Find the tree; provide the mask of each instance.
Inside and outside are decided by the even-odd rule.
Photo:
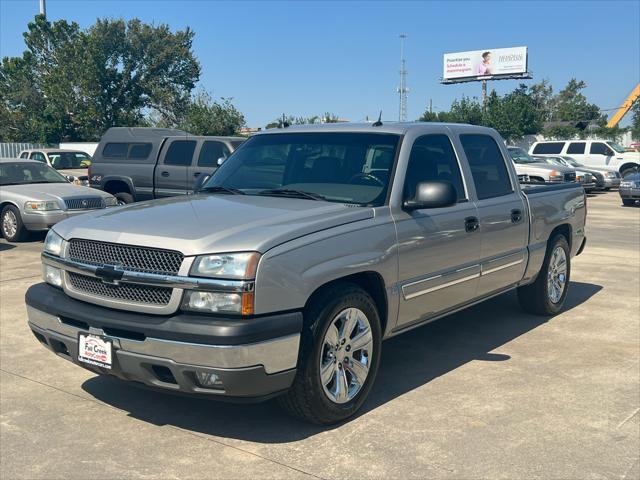
[[[245,124],[245,120],[243,114],[239,112],[233,104],[230,99],[222,98],[220,102],[214,101],[206,91],[202,90],[195,95],[185,109],[183,117],[179,120],[178,124],[179,128],[195,135],[206,135],[229,136],[236,135]]]
[[[640,99],[637,99],[630,110],[633,112],[631,127],[630,128],[633,139],[640,141]]]
[[[484,112],[482,124],[494,128],[508,141],[512,141],[521,138],[525,135],[531,135],[539,133],[542,128],[539,111],[536,109],[535,100],[530,94],[525,85],[521,85],[512,92],[502,97],[498,97],[494,89],[487,99]]]
[[[131,126],[148,124],[146,117],[149,112],[156,112],[166,124],[175,124],[189,104],[191,92],[200,75],[200,67],[192,52],[193,32],[189,29],[172,33],[167,25],[156,26],[145,24],[138,20],[98,20],[96,24],[84,31],[76,24],[62,20],[51,23],[42,16],[37,16],[24,35],[27,49],[20,58],[4,58],[0,70],[0,118],[9,120],[7,125],[0,125],[0,137],[4,139],[54,143],[64,139],[73,140],[97,140],[108,127],[115,126]]]

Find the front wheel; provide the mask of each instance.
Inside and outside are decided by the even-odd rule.
[[[126,205],[134,202],[134,199],[132,195],[127,192],[119,192],[114,195],[116,197],[117,201],[117,205]]]
[[[25,228],[18,210],[15,206],[9,205],[2,210],[0,217],[0,226],[3,235],[6,240],[12,242],[17,242],[22,240],[26,236],[27,232],[26,228]]]
[[[633,199],[622,199],[622,202],[624,206],[634,206],[635,204],[635,200]]]
[[[305,323],[309,322],[309,326],[305,328],[296,378],[290,390],[279,399],[281,406],[291,414],[304,420],[319,424],[330,424],[342,421],[355,414],[367,398],[375,379],[379,367],[381,344],[381,329],[379,315],[374,301],[368,293],[356,285],[344,283],[328,289],[311,303],[305,314]]]
[[[533,283],[518,288],[517,292],[519,301],[524,310],[533,314],[546,316],[558,314],[563,306],[567,294],[570,277],[570,249],[566,238],[559,234],[549,241],[541,270]]]

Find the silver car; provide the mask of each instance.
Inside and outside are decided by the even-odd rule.
[[[640,173],[633,173],[635,174],[628,175],[623,178],[619,188],[619,193],[623,203],[626,206],[630,206],[634,205],[637,200],[640,200]]]
[[[116,198],[105,192],[72,184],[63,176],[54,169],[39,161],[16,159],[0,159],[0,230],[7,241],[19,241],[25,237],[27,231],[37,231],[46,230],[61,220],[93,210],[116,205]]]

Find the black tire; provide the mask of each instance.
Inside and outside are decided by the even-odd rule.
[[[27,235],[27,231],[23,224],[19,210],[14,205],[7,205],[2,210],[0,217],[0,227],[3,236],[7,241],[14,242],[18,242],[24,239]],[[9,222],[13,220],[15,218],[15,233],[10,232]]]
[[[538,315],[547,316],[555,315],[561,311],[567,294],[570,281],[571,266],[570,249],[567,240],[564,235],[557,234],[548,242],[545,257],[540,271],[535,281],[528,285],[517,288],[518,299],[521,305],[524,310],[530,313]],[[564,285],[564,289],[560,298],[556,303],[551,300],[547,281],[550,269],[550,264],[553,253],[559,247],[563,249],[566,257],[566,279]]]
[[[133,197],[130,193],[124,192],[119,192],[114,195],[118,201],[118,205],[122,205],[129,204],[134,202],[134,198]]]
[[[634,206],[635,204],[635,200],[633,199],[622,199],[622,202],[624,206]]]
[[[607,192],[611,190],[611,187],[604,187],[603,190]]]
[[[376,378],[380,360],[382,335],[379,315],[374,301],[368,293],[356,285],[349,283],[341,283],[328,288],[313,299],[305,312],[305,325],[302,337],[296,377],[290,389],[278,399],[280,406],[291,415],[312,423],[327,425],[343,421],[356,413],[365,401]],[[346,308],[358,308],[367,316],[371,329],[373,343],[369,372],[360,390],[350,401],[341,404],[333,402],[326,394],[320,378],[321,351],[327,330],[337,315]]]

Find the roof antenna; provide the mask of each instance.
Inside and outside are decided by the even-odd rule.
[[[286,117],[284,113],[282,114],[281,127],[282,128],[287,128],[291,125],[286,121]]]
[[[382,115],[382,110],[381,110],[377,121],[372,124],[373,127],[378,127],[383,125],[383,123],[381,119]]]

